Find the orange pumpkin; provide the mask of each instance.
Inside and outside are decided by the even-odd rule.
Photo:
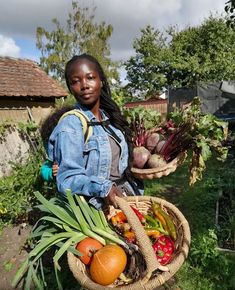
[[[126,266],[127,262],[127,257],[125,252],[120,246],[116,245],[106,245],[96,252],[93,256],[90,266],[90,274],[93,281],[101,285],[108,285],[114,282],[124,270]]]

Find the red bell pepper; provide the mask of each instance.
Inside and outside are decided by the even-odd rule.
[[[158,238],[153,246],[153,248],[156,254],[157,259],[161,265],[165,265],[169,263],[172,257],[172,255],[174,251],[174,242],[170,237],[163,235]]]

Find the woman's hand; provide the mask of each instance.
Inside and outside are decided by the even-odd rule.
[[[116,196],[123,197],[126,195],[120,191],[117,186],[113,185],[107,197],[106,196],[106,201],[107,205],[113,205],[116,209],[118,206],[116,200]]]
[[[56,176],[58,172],[58,167],[59,169],[58,165],[59,164],[55,161],[52,166],[52,172],[53,176]]]

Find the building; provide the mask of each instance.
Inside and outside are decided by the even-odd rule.
[[[55,98],[63,98],[68,95],[67,91],[55,80],[47,75],[36,63],[30,60],[10,58],[11,57],[0,57],[0,122],[9,121],[14,123],[25,122],[32,120],[38,124],[51,110],[55,105]]]
[[[58,98],[63,98],[68,95],[67,91],[55,80],[47,75],[36,63],[30,60],[17,59],[6,57],[0,57],[0,129],[7,125],[6,129],[0,131],[0,177],[11,174],[11,166],[10,162],[22,163],[26,160],[31,149],[34,141],[27,135],[23,137],[17,126],[19,122],[25,124],[29,121],[33,121],[38,124],[50,113],[55,104],[55,100]]]
[[[192,101],[194,97],[199,97],[201,101],[201,108],[203,113],[208,113],[216,115],[219,118],[226,120],[235,120],[235,81],[220,81],[222,82],[206,83],[201,83],[192,87],[188,87],[175,89],[170,89],[168,94],[169,98],[169,111],[173,111],[175,107],[181,108],[186,105]]]
[[[150,109],[155,110],[159,113],[160,113],[163,119],[165,118],[167,114],[168,101],[167,99],[153,98],[149,98],[151,99],[143,100],[139,101],[129,102],[124,105],[125,108],[130,108],[139,107],[141,106],[147,109]]]

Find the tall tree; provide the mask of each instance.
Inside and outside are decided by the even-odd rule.
[[[42,27],[38,27],[36,35],[37,39],[36,46],[41,52],[40,63],[43,69],[54,77],[62,81],[64,77],[64,67],[66,62],[75,54],[88,53],[96,57],[103,67],[107,75],[111,78],[118,79],[117,64],[111,61],[110,54],[110,48],[108,41],[112,34],[113,29],[111,25],[107,25],[105,22],[97,23],[94,21],[95,11],[96,8],[80,7],[76,0],[72,0],[72,12],[68,14],[68,18],[65,26],[61,25],[59,21],[55,18],[51,20],[55,26],[54,31],[48,31]]]
[[[230,0],[225,3],[225,12],[227,13],[228,17],[227,23],[229,27],[235,28],[235,0]]]
[[[142,94],[149,95],[153,95],[164,88],[169,86],[173,87],[190,86],[202,81],[215,81],[235,79],[235,32],[232,28],[227,26],[225,18],[209,16],[199,27],[188,27],[182,31],[178,31],[174,28],[170,28],[162,33],[149,27],[143,29],[140,38],[135,40],[134,47],[136,51],[136,55],[126,62],[127,78],[129,82],[128,89],[137,94],[139,90]],[[162,37],[165,33],[166,37]]]
[[[126,64],[127,76],[127,80],[131,82],[127,86],[127,90],[131,93],[135,94],[136,93],[143,97],[150,94],[157,93],[161,87],[165,84],[166,78],[163,72],[165,70],[166,62],[162,60],[167,58],[168,49],[166,44],[166,40],[163,35],[159,30],[154,30],[149,24],[147,27],[141,30],[141,35],[140,39],[135,39],[133,46],[136,52],[136,55],[130,58]]]

